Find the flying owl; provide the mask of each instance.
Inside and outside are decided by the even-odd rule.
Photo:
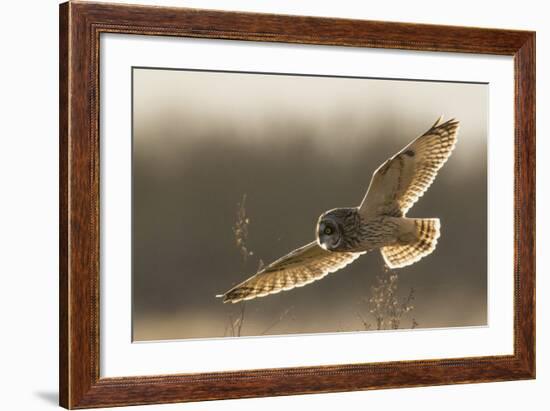
[[[456,144],[459,122],[454,119],[441,123],[441,116],[431,128],[381,165],[374,173],[367,191],[359,207],[331,209],[319,217],[316,228],[316,240],[291,252],[262,269],[253,276],[221,295],[223,302],[235,303],[304,286],[346,266],[368,251],[379,249],[388,267],[393,268],[405,267],[432,253],[440,235],[440,221],[436,218],[423,219],[405,217],[408,211],[432,184],[439,170],[447,160]]]

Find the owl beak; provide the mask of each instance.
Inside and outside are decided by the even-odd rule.
[[[317,242],[320,247],[326,250],[327,250],[327,248],[324,241],[323,241],[325,238],[324,232],[325,228],[326,227],[324,222],[320,222],[318,228],[316,235]]]

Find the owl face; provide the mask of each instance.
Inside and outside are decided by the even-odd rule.
[[[317,239],[319,246],[326,250],[333,251],[338,249],[342,242],[343,238],[343,233],[342,229],[340,225],[336,219],[332,217],[327,215],[322,215],[319,220],[317,230]]]

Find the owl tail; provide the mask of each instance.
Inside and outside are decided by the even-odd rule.
[[[440,223],[439,219],[415,219],[414,224],[416,231],[416,240],[408,244],[387,246],[381,248],[381,252],[384,259],[389,268],[399,268],[413,264],[431,253],[436,247],[437,241],[440,236]]]

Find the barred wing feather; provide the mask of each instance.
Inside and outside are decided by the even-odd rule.
[[[365,217],[384,215],[399,217],[405,216],[408,211],[432,184],[438,172],[449,157],[456,144],[459,122],[453,119],[440,124],[441,118],[426,132],[417,138],[378,168],[373,175],[367,192],[359,208],[360,213]]]
[[[282,291],[304,286],[346,266],[355,260],[363,253],[347,252],[331,252],[321,248],[315,241],[295,250],[264,268],[256,274],[218,297],[222,297],[224,302],[234,303],[255,298],[277,293]]]

